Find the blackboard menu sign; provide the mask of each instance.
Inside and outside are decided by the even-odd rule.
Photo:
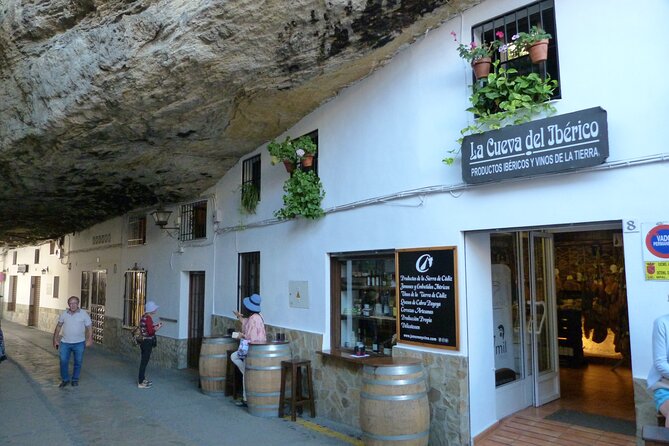
[[[405,249],[396,251],[397,304],[398,308],[397,332],[401,342],[458,350],[458,307],[456,273],[456,247],[435,247],[433,248]]]

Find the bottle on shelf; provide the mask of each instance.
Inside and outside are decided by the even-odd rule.
[[[375,336],[373,342],[372,347],[372,351],[376,353],[380,352],[379,347],[379,341],[378,336]]]

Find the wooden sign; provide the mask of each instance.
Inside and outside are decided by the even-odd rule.
[[[396,251],[397,304],[398,308],[397,329],[399,341],[404,343],[424,345],[434,347],[458,350],[458,325],[457,270],[456,247],[435,247],[431,248],[405,249]]]

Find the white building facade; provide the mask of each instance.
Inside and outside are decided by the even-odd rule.
[[[632,366],[637,426],[654,422],[652,400],[643,387],[651,361],[652,320],[669,310],[669,283],[648,270],[664,271],[664,252],[647,244],[669,219],[669,200],[663,192],[669,175],[669,151],[664,141],[664,117],[669,91],[656,77],[669,69],[669,62],[660,58],[652,72],[641,70],[641,62],[655,59],[663,41],[669,3],[661,0],[644,0],[634,3],[560,0],[532,3],[516,0],[487,0],[435,29],[396,55],[392,61],[305,117],[277,140],[318,131],[318,174],[326,190],[323,219],[278,221],[272,214],[282,206],[282,185],[289,175],[281,165],[272,165],[265,145],[243,159],[260,154],[260,198],[255,215],[239,211],[243,160],[208,191],[190,202],[167,205],[174,213],[166,226],[198,223],[204,230],[185,242],[176,231],[158,228],[146,208],[68,236],[52,245],[4,250],[3,318],[51,330],[69,295],[88,295],[87,307],[100,315],[100,343],[111,349],[134,355],[126,329],[132,313],[134,287],[146,285],[137,296],[158,302],[164,326],[157,356],[163,364],[180,368],[193,366],[197,351],[191,339],[219,335],[234,325],[233,313],[245,291],[259,291],[269,334],[286,333],[296,355],[313,360],[318,414],[358,427],[361,364],[344,360],[332,352],[349,347],[343,289],[336,265],[351,259],[381,258],[387,268],[381,280],[389,289],[401,282],[393,264],[397,250],[449,248],[454,254],[455,346],[398,340],[391,355],[421,357],[427,370],[431,416],[430,444],[467,445],[508,414],[559,398],[560,353],[575,354],[558,341],[558,316],[573,303],[567,291],[596,291],[588,298],[581,292],[579,312],[596,306],[607,279],[616,280],[616,295],[625,299],[617,309],[616,324],[627,324],[627,330],[609,326],[618,354]],[[546,174],[538,173],[474,184],[463,182],[460,153],[452,167],[441,163],[474,116],[466,111],[473,80],[470,66],[458,57],[451,30],[468,40],[473,28],[517,10],[539,4],[553,13],[560,88],[553,118],[594,108],[606,112],[608,156],[602,164]],[[134,246],[128,243],[141,228],[136,219],[145,217],[144,238]],[[501,384],[499,370],[512,370],[511,381]],[[382,308],[382,313],[397,322],[398,314]],[[585,250],[587,259],[571,255]],[[504,347],[502,337],[514,334]]]

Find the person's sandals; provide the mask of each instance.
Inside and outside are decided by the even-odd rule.
[[[142,388],[143,389],[152,387],[152,382],[145,380],[141,383],[138,383],[138,388]]]

